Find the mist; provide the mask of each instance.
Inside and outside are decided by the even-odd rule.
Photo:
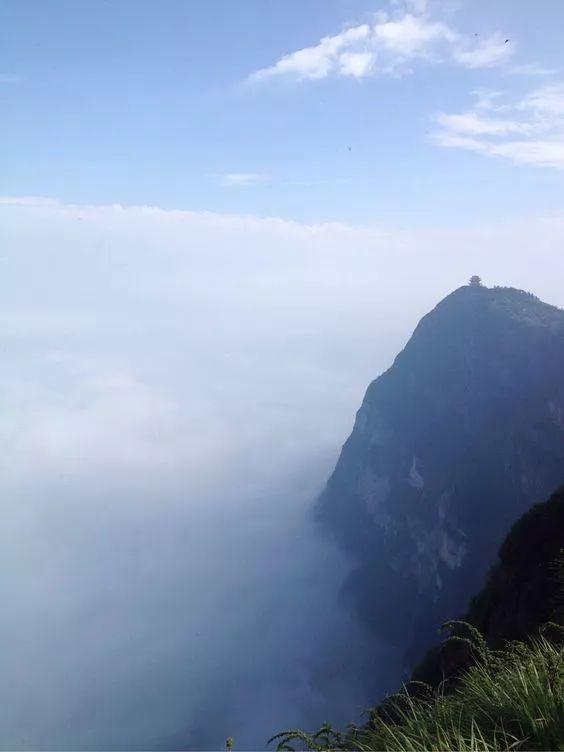
[[[528,289],[549,302],[562,305],[564,218],[537,217],[489,227],[411,231],[331,225],[308,226],[282,220],[118,206],[69,206],[46,198],[0,200],[1,282],[0,327],[4,356],[0,384],[4,414],[0,427],[3,523],[0,527],[2,618],[1,622],[0,741],[1,748],[71,749],[221,748],[231,735],[239,749],[263,749],[268,737],[286,727],[312,727],[329,718],[337,725],[358,719],[364,707],[401,681],[400,657],[376,644],[339,600],[340,585],[352,566],[316,526],[311,512],[352,424],[367,384],[391,363],[421,316],[450,291],[478,273],[486,284],[507,284]]]

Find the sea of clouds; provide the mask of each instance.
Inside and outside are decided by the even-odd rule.
[[[238,749],[262,748],[268,736],[285,727],[354,720],[375,696],[401,682],[398,656],[375,645],[339,600],[339,586],[352,565],[315,526],[311,511],[351,426],[368,382],[392,362],[420,317],[444,295],[477,272],[489,283],[514,284],[562,306],[564,220],[560,217],[529,219],[488,228],[404,233],[339,225],[308,226],[283,220],[119,206],[71,206],[44,198],[0,199],[0,336],[2,344],[0,447],[2,502],[0,589],[1,599],[0,746],[4,748],[81,749],[218,748],[232,735]]]

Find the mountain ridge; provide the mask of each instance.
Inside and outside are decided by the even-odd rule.
[[[471,284],[454,290],[421,319],[408,343],[389,368],[369,385],[352,430],[317,506],[318,517],[358,563],[345,584],[343,592],[376,634],[404,650],[408,666],[417,661],[441,619],[460,611],[471,594],[478,591],[496,551],[512,523],[536,501],[547,497],[564,479],[564,312],[519,289]]]

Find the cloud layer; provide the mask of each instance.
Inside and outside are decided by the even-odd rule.
[[[53,200],[25,197],[0,200],[0,235],[4,271],[0,284],[0,335],[5,359],[0,380],[4,408],[0,432],[3,523],[0,531],[3,665],[0,677],[0,744],[3,748],[110,749],[220,748],[231,734],[240,748],[259,748],[279,727],[310,727],[330,717],[341,724],[356,718],[379,691],[397,687],[397,656],[379,651],[340,608],[336,591],[350,564],[317,535],[309,515],[314,497],[328,475],[369,381],[389,365],[422,314],[474,272],[490,283],[512,283],[562,305],[564,218],[558,217],[464,231],[394,232],[335,224],[309,226],[283,220],[137,207],[65,205]]]

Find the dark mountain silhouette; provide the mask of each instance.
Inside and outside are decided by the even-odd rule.
[[[538,501],[547,498],[564,480],[564,312],[523,291],[510,288],[487,288],[475,283],[455,290],[422,319],[404,350],[397,357],[392,367],[369,386],[354,426],[318,505],[319,518],[358,562],[343,591],[379,638],[404,648],[407,666],[413,665],[436,638],[437,625],[454,614],[462,612],[471,594],[478,592],[504,538],[514,521]]]

